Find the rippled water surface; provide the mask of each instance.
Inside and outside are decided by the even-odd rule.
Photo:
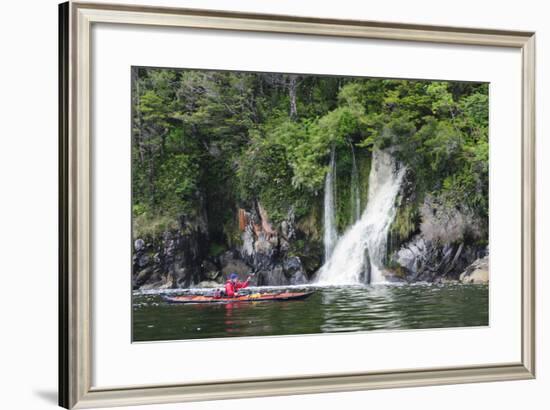
[[[238,303],[228,304],[198,305],[167,304],[163,302],[158,292],[139,292],[133,294],[133,341],[152,341],[230,337],[347,332],[377,330],[435,328],[475,326],[488,326],[488,285],[436,284],[417,284],[412,285],[377,285],[373,286],[308,288],[317,291],[307,299],[302,301]]]

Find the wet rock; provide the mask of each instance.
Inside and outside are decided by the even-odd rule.
[[[485,284],[489,282],[489,257],[485,255],[485,257],[478,259],[468,266],[465,270],[460,276],[460,281],[464,283],[468,283]]]
[[[461,272],[477,258],[483,255],[485,252],[483,248],[473,245],[469,245],[463,242],[452,244],[446,244],[442,245],[436,242],[427,240],[422,234],[418,234],[408,242],[402,245],[400,249],[392,254],[390,258],[390,266],[398,277],[403,277],[410,281],[434,281],[439,278],[454,279],[458,279]]]
[[[159,267],[156,263],[154,248],[153,244],[148,244],[142,239],[137,239],[134,243],[134,252],[132,262],[133,275],[132,276],[132,285],[135,290],[150,282],[159,282],[161,278],[153,275],[159,273]]]
[[[243,244],[241,248],[240,256],[243,261],[256,272],[268,272],[274,269],[277,264],[280,253],[279,242],[279,236],[271,224],[264,208],[257,201],[254,208],[249,212],[244,212],[240,219],[246,222],[242,235]]]
[[[142,239],[137,239],[134,243],[134,248],[136,252],[138,252],[142,250],[144,250],[145,246],[145,241]]]
[[[204,272],[208,272],[217,271],[218,269],[218,268],[215,263],[209,260],[204,260],[201,265],[201,269],[202,268]]]
[[[231,273],[237,273],[239,276],[239,278],[246,278],[251,271],[251,267],[246,264],[243,260],[238,257],[235,257],[232,252],[227,252],[220,258],[221,268],[221,274],[226,280]]]
[[[145,254],[141,254],[137,259],[137,264],[140,268],[144,268],[145,267],[150,263],[150,259],[149,255]]]
[[[132,283],[134,288],[185,288],[211,282],[212,286],[223,284],[231,273],[237,273],[240,280],[244,281],[251,275],[250,285],[282,286],[308,283],[308,276],[318,269],[322,258],[322,246],[309,240],[309,236],[296,227],[294,212],[291,208],[285,220],[278,224],[272,223],[266,210],[260,202],[255,202],[248,208],[239,208],[236,216],[241,237],[240,244],[216,257],[209,256],[208,252],[212,245],[208,239],[206,219],[191,220],[182,215],[179,229],[164,232],[151,238],[137,238],[134,242],[133,269]]]
[[[140,271],[138,275],[134,276],[134,288],[138,288],[142,286],[149,280],[153,273],[153,269],[154,268],[150,267],[144,269]]]
[[[300,285],[307,284],[308,282],[306,275],[302,272],[301,271],[297,273],[290,278],[290,285]]]
[[[222,276],[221,271],[216,264],[209,260],[206,260],[202,262],[201,266],[202,278],[205,278],[207,280],[220,282],[222,278],[220,277]]]
[[[290,277],[291,276],[295,274],[295,273],[303,270],[302,264],[300,258],[296,256],[288,258],[284,261],[283,266],[286,275]]]
[[[286,276],[282,267],[282,266],[278,265],[272,269],[258,272],[257,277],[257,282],[258,286],[286,286],[290,284],[289,280]]]
[[[203,281],[197,284],[198,289],[199,288],[219,288],[221,284],[215,281]]]
[[[486,237],[486,231],[487,223],[476,216],[473,211],[465,209],[458,209],[455,207],[448,207],[442,199],[431,195],[427,195],[420,209],[421,217],[420,231],[426,240],[435,243],[449,244],[465,242],[467,238],[480,239]]]
[[[371,277],[371,269],[370,256],[368,250],[369,249],[365,249],[364,254],[365,254],[363,270],[360,275],[360,281],[365,284],[366,284],[370,283]]]
[[[180,225],[178,229],[167,231],[153,237],[143,238],[137,238],[134,242],[132,281],[134,288],[167,288],[188,287],[203,280],[203,272],[208,273],[212,278],[219,269],[215,266],[209,265],[206,269],[201,265],[205,259],[208,240],[205,220],[200,218],[191,220],[183,216],[179,220]]]
[[[308,282],[302,263],[299,257],[294,256],[287,259],[283,262],[283,270],[285,274],[289,281],[289,285],[299,285],[304,284]]]
[[[295,284],[303,284],[308,282],[308,273],[318,269],[320,261],[319,250],[315,249],[313,253],[307,248],[309,244],[303,237],[300,239],[295,224],[294,210],[290,209],[286,218],[276,228],[270,221],[267,212],[260,203],[256,202],[250,211],[239,210],[239,225],[241,229],[242,245],[240,252],[240,257],[252,271],[257,273],[255,281],[258,285],[273,286],[281,286]],[[293,244],[296,240],[300,240],[300,252],[308,255],[313,254],[312,261],[308,260],[304,263],[298,256],[288,256]]]
[[[248,259],[253,258],[255,252],[254,239],[254,233],[252,225],[248,224],[244,229],[242,235],[242,239],[243,243],[241,249],[241,255],[245,260]]]
[[[398,273],[387,270],[383,272],[384,279],[388,282],[393,283],[397,283],[406,282],[406,280],[401,276]]]
[[[285,252],[289,251],[291,246],[291,242],[296,239],[295,215],[293,209],[290,209],[287,216],[287,219],[282,221],[280,226],[279,245],[279,249],[281,252]]]
[[[450,280],[458,280],[462,272],[477,259],[483,257],[487,252],[486,247],[480,244],[486,242],[487,234],[487,222],[466,207],[454,206],[449,206],[443,198],[428,193],[418,210],[418,221],[411,217],[409,223],[414,222],[414,228],[407,228],[408,236],[401,238],[399,234],[390,239],[387,267],[398,277],[404,278],[408,281],[423,281],[438,282]],[[409,206],[414,203],[416,190],[412,178],[407,178],[401,190],[400,203]]]
[[[161,280],[159,281],[155,281],[149,282],[140,287],[141,290],[145,290],[160,289],[164,286],[164,282]]]

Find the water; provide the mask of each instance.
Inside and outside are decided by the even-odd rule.
[[[395,202],[405,171],[405,167],[399,167],[391,155],[383,151],[374,151],[371,171],[369,177],[369,188],[367,205],[359,221],[350,227],[339,239],[330,257],[316,274],[316,282],[322,284],[357,284],[363,282],[366,270],[370,271],[370,283],[384,282],[383,271],[388,232],[396,213]]]
[[[355,223],[360,219],[361,213],[360,198],[359,179],[359,175],[356,163],[355,151],[352,143],[351,145],[352,160],[351,183],[350,189],[351,188],[350,198],[351,202],[350,205],[351,213],[350,211],[351,219],[351,224]]]
[[[162,302],[158,294],[133,294],[133,341],[154,341],[232,337],[307,334],[402,329],[415,329],[484,326],[488,325],[488,285],[434,284],[397,285],[380,284],[378,285],[317,288],[317,293],[302,301],[245,303],[222,305],[172,305]]]
[[[324,251],[325,260],[329,260],[337,240],[337,233],[335,219],[335,205],[336,183],[336,169],[335,150],[333,146],[331,153],[330,161],[329,165],[329,169],[325,178],[324,199]]]

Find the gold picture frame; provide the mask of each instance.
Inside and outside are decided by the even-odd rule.
[[[535,372],[535,85],[535,34],[531,32],[506,31],[359,21],[338,20],[172,8],[68,2],[60,5],[59,12],[59,103],[60,156],[59,179],[60,186],[59,307],[59,404],[67,408],[81,408],[253,397],[415,386],[534,378]],[[399,371],[357,374],[319,375],[270,379],[255,379],[178,385],[130,386],[113,389],[98,389],[91,386],[92,351],[91,347],[90,246],[91,242],[90,159],[90,73],[91,28],[96,23],[129,24],[137,25],[183,27],[279,33],[295,33],[311,35],[505,47],[520,49],[522,56],[522,278],[522,356],[520,362],[514,363],[468,367],[439,368],[427,370],[404,369]]]

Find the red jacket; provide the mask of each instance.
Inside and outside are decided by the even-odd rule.
[[[234,297],[238,291],[240,289],[245,288],[249,285],[249,281],[248,279],[244,282],[236,281],[238,282],[234,283],[229,280],[226,282],[225,286],[225,290],[226,296],[230,297]]]

